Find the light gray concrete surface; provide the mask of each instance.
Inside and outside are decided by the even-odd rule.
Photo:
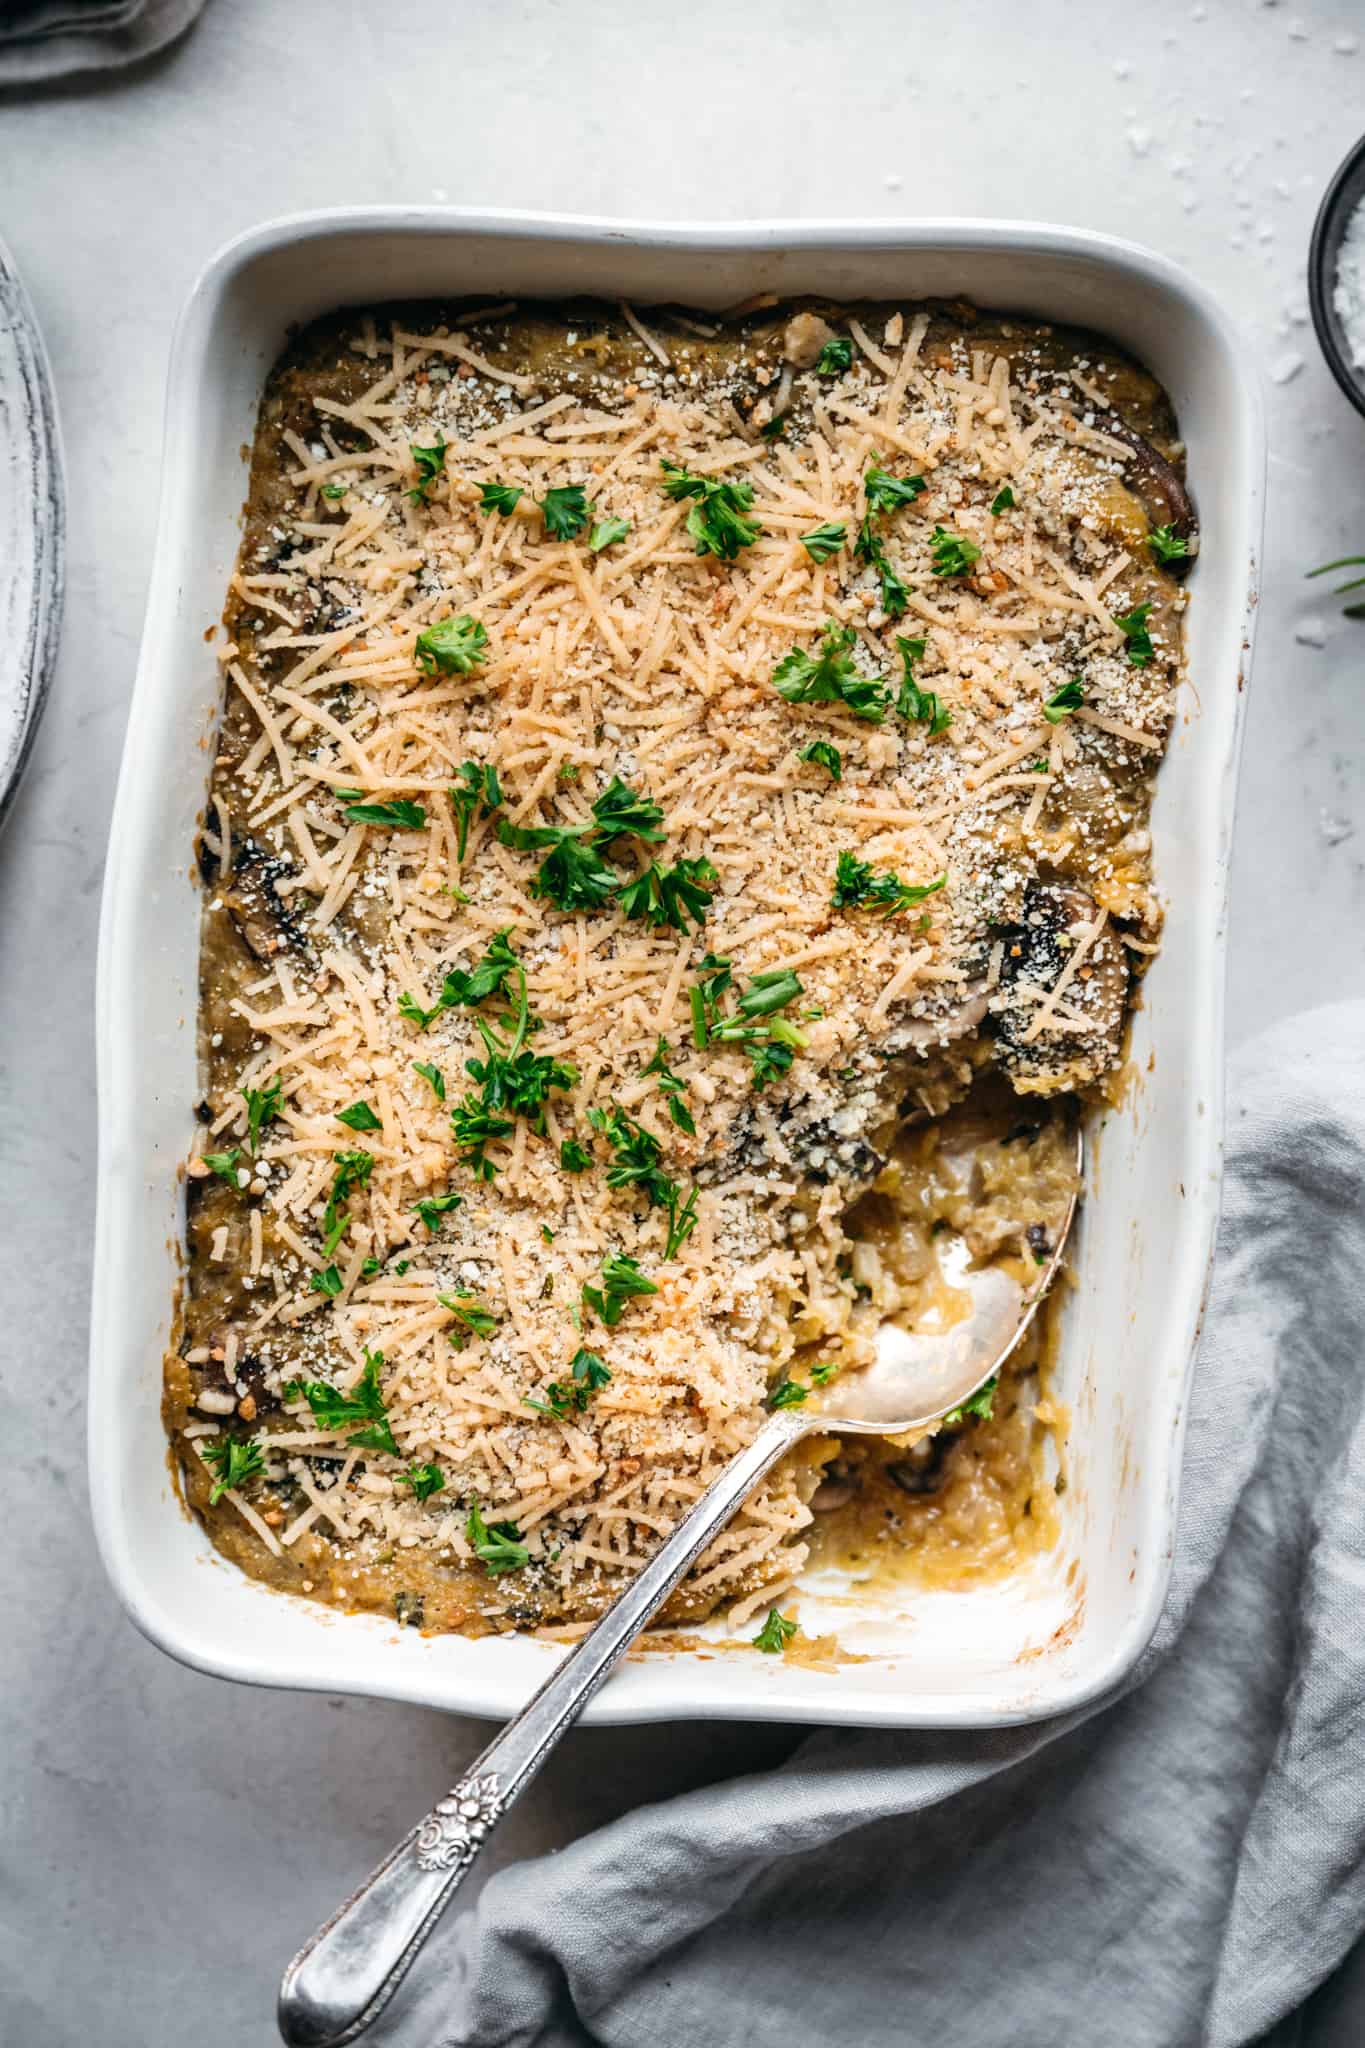
[[[94,1160],[92,986],[102,858],[152,547],[164,372],[171,324],[194,273],[221,240],[271,214],[339,202],[427,200],[674,218],[939,214],[1027,216],[1099,227],[1150,243],[1201,275],[1238,318],[1266,373],[1271,435],[1270,512],[1234,882],[1230,1018],[1233,1037],[1307,1002],[1365,992],[1365,627],[1343,622],[1308,566],[1365,545],[1365,426],[1331,384],[1307,324],[1303,261],[1318,193],[1365,121],[1365,17],[1360,0],[1208,0],[1078,1],[774,0],[632,0],[396,0],[384,9],[340,0],[211,0],[200,26],[168,55],[126,77],[0,101],[0,223],[38,308],[56,369],[70,474],[71,545],[65,641],[47,722],[0,856],[0,1245],[3,1249],[4,1648],[0,1660],[0,2039],[19,2048],[269,2047],[274,1981],[294,1944],[481,1742],[480,1729],[406,1708],[242,1691],[180,1670],[138,1638],[114,1606],[91,1545],[83,1477],[83,1405]],[[553,1845],[638,1801],[785,1754],[786,1732],[691,1726],[578,1735],[508,1833],[504,1858]],[[1291,2039],[1327,2048],[1365,2039],[1365,2009],[1338,1988]]]

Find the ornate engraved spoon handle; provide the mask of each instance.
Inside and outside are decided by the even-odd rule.
[[[291,2048],[340,2048],[370,2025],[388,2002],[491,1831],[536,1773],[643,1627],[771,1465],[812,1425],[798,1414],[782,1410],[769,1418],[752,1444],[729,1464],[598,1623],[560,1663],[518,1716],[491,1743],[466,1775],[406,1837],[295,1958],[284,1976],[277,2008],[280,2033]]]

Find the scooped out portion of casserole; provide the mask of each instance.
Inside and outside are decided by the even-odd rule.
[[[199,855],[204,884],[201,1132],[188,1166],[188,1281],[165,1407],[188,1498],[222,1551],[271,1584],[437,1631],[586,1626],[776,1403],[798,1405],[865,1360],[880,1321],[950,1315],[932,1257],[935,1228],[965,1229],[978,1259],[1044,1264],[1075,1183],[1067,1115],[1116,1071],[1138,972],[1158,941],[1147,813],[1181,671],[1182,575],[1197,544],[1170,407],[1150,377],[1100,339],[956,307],[758,303],[721,317],[585,303],[347,311],[301,333],[271,374],[259,418],[242,550],[225,612],[225,708]],[[672,1601],[672,1621],[765,1603],[819,1549],[882,1557],[942,1584],[1005,1570],[1053,1532],[1036,1385],[1040,1337],[987,1392],[917,1445],[809,1444],[762,1484]]]

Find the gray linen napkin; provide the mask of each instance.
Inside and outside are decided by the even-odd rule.
[[[0,87],[30,84],[85,71],[120,67],[154,54],[186,30],[202,10],[205,0],[0,0]]]
[[[373,2039],[400,2048],[822,2048],[839,2041],[865,2048],[1227,2048],[1256,2040],[1332,1971],[1365,1925],[1365,1508],[1365,1005],[1340,1005],[1277,1026],[1238,1056],[1231,1074],[1227,1184],[1214,1294],[1195,1379],[1173,1583],[1156,1639],[1123,1694],[1099,1709],[1030,1728],[967,1734],[818,1732],[777,1772],[712,1786],[632,1815],[553,1857],[499,1872],[469,1915],[451,1914]]]

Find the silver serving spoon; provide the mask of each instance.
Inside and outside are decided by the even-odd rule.
[[[495,1737],[468,1773],[402,1841],[297,1955],[284,1975],[278,2006],[279,2031],[290,2048],[338,2048],[364,2031],[384,2009],[488,1837],[644,1627],[768,1470],[807,1434],[898,1434],[931,1424],[972,1395],[1008,1358],[1031,1323],[1059,1267],[1078,1203],[1073,1193],[1049,1258],[1027,1291],[1000,1267],[975,1268],[964,1239],[948,1232],[934,1240],[940,1269],[950,1285],[971,1296],[971,1310],[947,1331],[923,1333],[883,1324],[873,1364],[841,1378],[816,1401],[770,1413],[750,1445],[731,1461],[588,1634],[566,1655],[520,1713]],[[1076,1130],[1077,1178],[1083,1165],[1083,1139]]]

